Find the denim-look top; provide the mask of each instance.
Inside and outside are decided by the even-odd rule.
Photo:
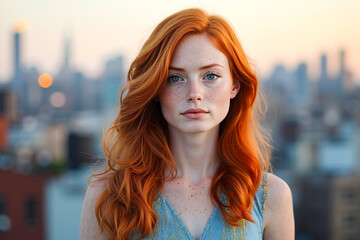
[[[250,222],[246,220],[242,220],[239,226],[235,227],[229,225],[224,219],[221,213],[219,206],[217,205],[212,213],[202,234],[200,240],[238,239],[245,240],[258,240],[263,239],[263,214],[265,207],[265,202],[267,194],[268,178],[268,174],[264,173],[262,181],[256,193],[252,206],[252,217],[255,223]],[[177,213],[162,193],[159,198],[154,203],[154,210],[158,216],[158,221],[153,232],[153,236],[149,235],[143,239],[155,239],[194,240],[188,229]],[[228,204],[228,197],[223,193],[220,199],[224,204]]]

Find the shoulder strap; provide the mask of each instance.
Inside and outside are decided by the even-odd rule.
[[[261,201],[261,209],[263,215],[264,213],[265,207],[265,203],[267,196],[268,180],[268,174],[269,173],[265,172],[264,171],[261,185],[262,196]]]

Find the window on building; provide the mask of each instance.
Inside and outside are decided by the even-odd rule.
[[[5,214],[5,197],[4,196],[0,194],[0,215]]]
[[[356,224],[358,220],[356,216],[355,216],[353,212],[348,212],[343,218],[343,223],[344,229],[352,229],[356,226],[358,225]]]
[[[1,238],[2,240],[1,236],[4,236],[1,234],[3,234],[10,230],[11,226],[11,222],[10,218],[6,215],[6,200],[5,196],[0,194],[0,240]]]
[[[349,234],[351,235],[347,234],[346,236],[341,239],[346,240],[356,240],[359,238],[354,234]]]
[[[356,203],[357,198],[356,193],[353,189],[349,189],[345,191],[344,191],[342,195],[343,199],[344,199],[345,203],[349,204],[353,204]]]
[[[30,227],[32,227],[36,226],[39,219],[38,218],[37,210],[38,206],[36,199],[33,197],[28,197],[25,201],[25,217],[26,225]]]

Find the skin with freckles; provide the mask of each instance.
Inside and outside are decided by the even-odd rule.
[[[183,39],[177,47],[170,63],[168,81],[159,94],[160,101],[163,115],[172,131],[180,131],[186,133],[198,133],[208,131],[219,126],[219,124],[226,116],[228,112],[230,104],[230,99],[235,97],[239,89],[239,83],[232,79],[227,58],[222,52],[217,49],[206,34],[195,34]],[[200,113],[190,112],[194,109]]]
[[[204,34],[188,35],[179,43],[171,60],[167,82],[159,94],[159,99],[163,115],[168,124],[169,132],[169,145],[175,162],[177,166],[178,173],[176,178],[165,182],[163,193],[185,224],[194,238],[199,239],[215,207],[211,200],[210,191],[212,177],[219,164],[216,149],[218,141],[219,124],[226,116],[229,110],[230,100],[235,97],[239,90],[239,82],[233,80],[231,75],[228,61],[225,55],[217,49],[205,32]]]
[[[196,183],[192,183],[185,177],[179,177],[172,181],[165,184],[164,193],[167,200],[175,210],[178,214],[189,230],[189,231],[195,239],[199,239],[204,230],[207,223],[215,207],[212,203],[210,198],[210,194],[211,178],[203,178],[200,182]]]

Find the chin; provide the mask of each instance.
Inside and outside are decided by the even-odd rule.
[[[213,131],[214,129],[219,127],[219,125],[215,126],[210,126],[199,124],[195,126],[183,126],[177,129],[181,132],[191,134],[198,134],[206,132]]]

